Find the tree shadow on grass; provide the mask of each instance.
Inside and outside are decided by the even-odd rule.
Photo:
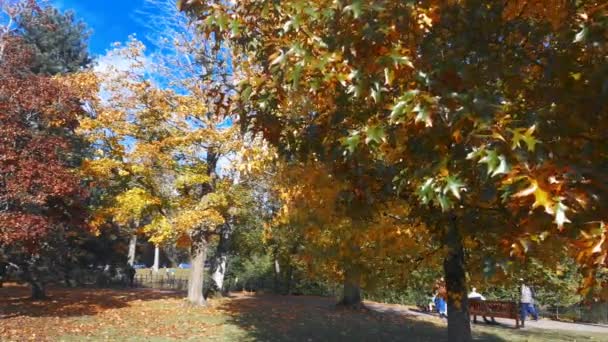
[[[254,341],[418,341],[447,341],[447,333],[445,325],[418,319],[410,315],[402,314],[396,314],[392,312],[382,313],[370,310],[352,310],[337,308],[333,299],[329,298],[306,296],[289,296],[259,295],[249,296],[237,295],[230,301],[225,302],[221,308],[230,314],[229,323],[236,325],[247,331],[247,338]],[[506,341],[502,338],[492,334],[475,332],[475,340],[484,341]]]
[[[30,289],[24,286],[14,285],[9,285],[0,289],[0,320],[19,316],[38,317],[69,317],[95,315],[109,309],[128,307],[130,302],[139,301],[147,301],[182,297],[184,295],[176,292],[145,289],[102,289],[80,288],[48,288],[48,299],[42,300],[30,300]]]

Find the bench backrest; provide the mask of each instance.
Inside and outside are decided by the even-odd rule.
[[[505,301],[500,301],[490,300],[484,301],[477,299],[469,299],[469,313],[473,315],[480,315],[500,317],[509,318],[517,318],[519,314],[517,303],[513,302]]]

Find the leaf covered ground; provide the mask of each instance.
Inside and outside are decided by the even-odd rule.
[[[382,314],[370,311],[353,311],[336,308],[331,298],[260,295],[256,296],[238,294],[229,298],[214,300],[206,308],[193,308],[185,305],[181,294],[151,290],[69,289],[51,289],[49,299],[45,301],[30,301],[27,288],[19,286],[8,286],[0,289],[0,341],[171,341],[184,340],[207,341],[445,341],[445,323],[431,318],[425,319],[393,314]],[[510,327],[490,327],[476,324],[474,328],[475,339],[482,341],[608,341],[608,336],[563,332],[550,332],[530,329],[516,330]]]

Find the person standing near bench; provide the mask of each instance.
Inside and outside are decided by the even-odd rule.
[[[523,328],[528,313],[531,314],[534,320],[538,320],[538,314],[535,309],[534,304],[534,293],[532,289],[526,283],[523,278],[519,280],[521,285],[520,290],[520,300],[521,320],[521,324]]]

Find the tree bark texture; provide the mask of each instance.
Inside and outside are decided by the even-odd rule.
[[[361,294],[360,281],[361,277],[359,271],[352,268],[346,269],[343,287],[343,295],[341,300],[339,304],[348,307],[357,307],[362,305],[362,298]]]
[[[274,263],[274,292],[276,293],[280,293],[280,264],[278,258],[275,258]]]
[[[128,256],[128,265],[133,266],[135,262],[136,250],[137,239],[137,235],[133,234],[130,239],[129,243]]]
[[[452,218],[448,226],[445,238],[445,242],[448,252],[444,260],[444,269],[447,291],[448,338],[448,342],[468,342],[472,340],[469,311],[468,306],[465,260],[462,237],[458,229],[456,218]]]
[[[208,243],[205,237],[199,237],[197,240],[192,242],[191,253],[191,270],[188,282],[188,292],[187,301],[193,305],[207,305],[203,294],[204,276],[204,267],[207,254]]]
[[[220,235],[220,239],[218,244],[213,262],[211,265],[211,269],[213,272],[211,276],[212,283],[209,289],[209,294],[224,294],[224,282],[226,271],[229,247],[232,232],[230,224],[226,224],[221,228]]]
[[[159,269],[160,249],[158,245],[155,245],[154,256],[154,258],[153,271],[158,273]]]

